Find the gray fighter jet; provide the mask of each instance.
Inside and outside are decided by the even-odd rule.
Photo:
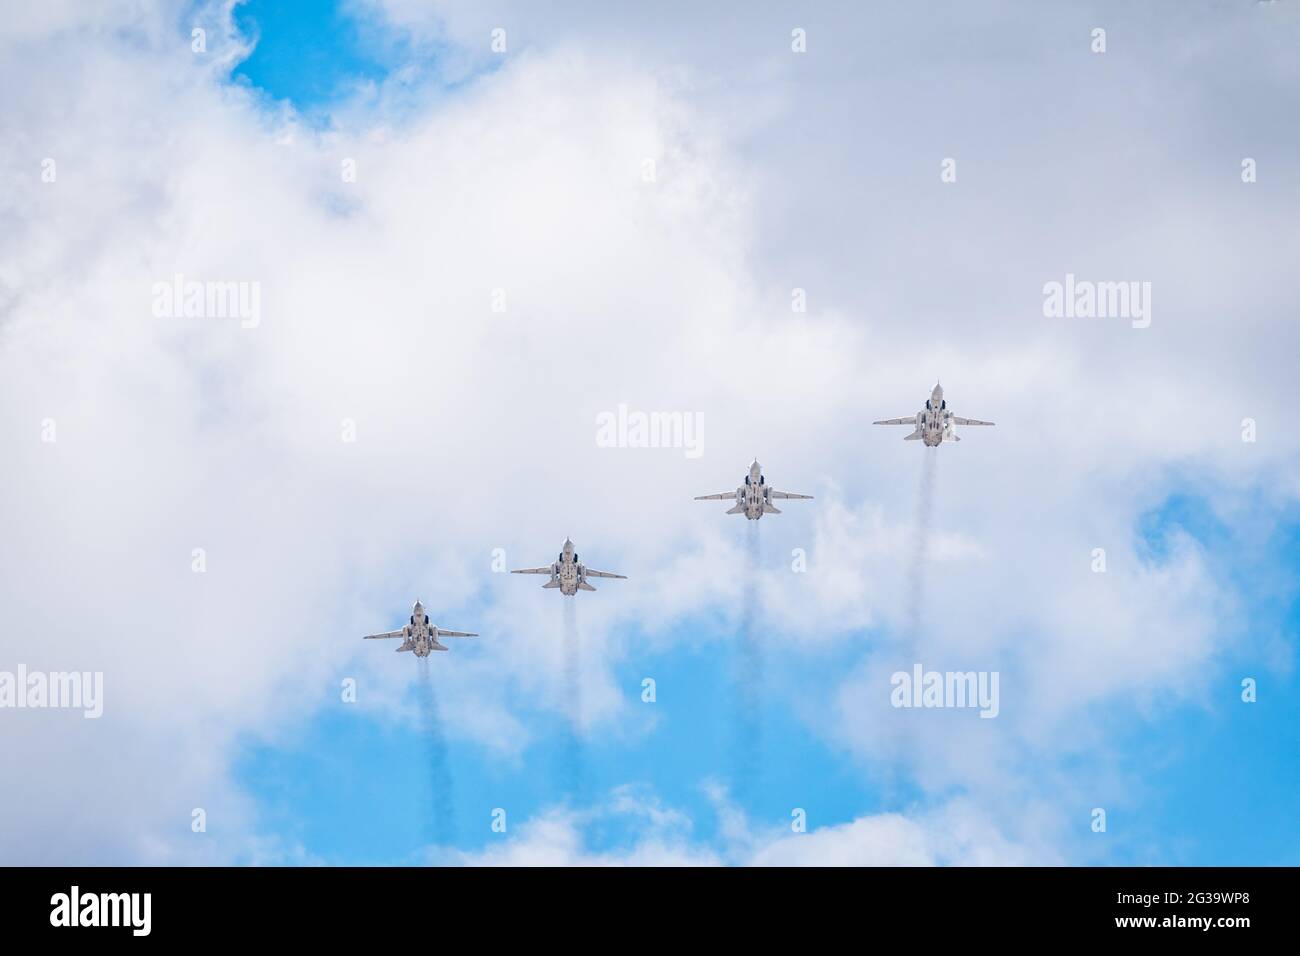
[[[619,579],[627,579],[624,575],[591,569],[582,565],[571,541],[567,538],[556,562],[546,567],[514,570],[510,573],[523,574],[549,574],[550,580],[542,586],[547,589],[560,588],[562,595],[573,596],[578,590],[593,591],[597,589],[587,582],[587,577]]]
[[[915,427],[913,433],[906,436],[904,440],[922,440],[926,446],[936,447],[944,441],[961,441],[960,437],[956,434],[954,426],[992,426],[996,423],[955,416],[947,410],[941,386],[936,384],[929,399],[925,402],[925,407],[914,416],[873,422],[877,425],[910,425]]]
[[[476,633],[451,630],[436,627],[428,618],[422,603],[418,599],[413,608],[408,624],[399,630],[379,634],[367,635],[362,639],[379,639],[404,638],[402,645],[396,648],[397,652],[413,651],[416,656],[422,658],[427,657],[433,650],[444,651],[449,649],[438,641],[439,636],[466,637],[480,636]]]
[[[735,492],[698,496],[694,500],[735,500],[735,505],[725,514],[744,514],[749,520],[758,520],[765,514],[778,514],[782,512],[770,503],[775,499],[790,499],[811,500],[813,496],[776,491],[766,484],[759,462],[754,459],[742,485],[737,488]]]

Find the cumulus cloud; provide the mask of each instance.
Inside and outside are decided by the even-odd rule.
[[[1207,490],[1248,489],[1296,461],[1296,439],[1282,421],[1297,338],[1285,276],[1296,255],[1296,184],[1271,174],[1250,188],[1237,181],[1238,152],[1277,170],[1295,135],[1268,118],[1296,113],[1273,13],[1233,11],[1187,28],[1225,31],[1217,50],[1181,46],[1138,13],[1112,12],[1142,50],[1093,62],[1066,14],[1012,4],[958,36],[930,19],[829,7],[810,23],[811,53],[796,60],[778,7],[722,28],[711,11],[648,33],[584,5],[547,24],[525,5],[504,10],[512,53],[492,59],[482,11],[460,6],[357,4],[448,50],[457,90],[395,100],[402,73],[319,129],[227,76],[247,47],[222,3],[202,9],[212,56],[192,55],[180,5],[123,2],[88,13],[53,3],[10,19],[1,37],[0,174],[19,187],[0,200],[0,421],[9,454],[3,479],[5,658],[35,667],[105,671],[105,718],[80,724],[37,713],[0,725],[27,770],[0,800],[34,825],[4,837],[7,858],[35,862],[250,858],[267,852],[253,808],[228,773],[242,740],[289,736],[352,675],[378,719],[410,719],[409,670],[354,638],[398,625],[417,596],[448,626],[485,634],[436,661],[445,708],[467,716],[451,729],[496,759],[515,759],[537,740],[521,708],[563,709],[564,663],[557,595],[491,571],[495,548],[512,568],[545,564],[568,534],[589,563],[630,574],[582,601],[584,733],[649,734],[611,678],[636,629],[661,649],[701,639],[679,623],[697,613],[737,614],[741,549],[732,525],[690,497],[732,486],[756,453],[776,485],[819,495],[764,526],[767,619],[801,652],[871,641],[837,690],[786,690],[817,732],[866,763],[897,762],[933,790],[970,789],[958,816],[872,817],[751,852],[744,861],[790,860],[806,848],[892,862],[1049,857],[1054,813],[1020,800],[1034,832],[981,843],[967,827],[1009,793],[1058,785],[1036,769],[1064,746],[1086,747],[1071,723],[1104,703],[1169,692],[1194,698],[1235,629],[1236,591],[1191,539],[1145,554],[1137,521],[1191,479]],[[912,412],[939,375],[957,413],[999,422],[941,453],[921,653],[931,666],[1004,670],[1004,715],[962,724],[946,714],[894,736],[887,675],[895,669],[920,448],[869,421]],[[1154,282],[1152,327],[1043,318],[1041,286],[1068,273]],[[596,447],[596,416],[619,405],[702,415],[705,454]],[[152,288],[174,278],[259,283],[260,324],[154,316]],[[577,858],[581,817],[559,813],[535,821],[537,856]],[[1209,110],[1214,59],[1254,91],[1245,114]],[[713,857],[665,840],[642,847],[645,862]],[[202,845],[189,829],[191,808],[204,806],[225,840]],[[958,183],[939,184],[939,160],[958,157]],[[785,573],[794,547],[809,553],[807,574]],[[1260,441],[1241,443],[1241,418],[1258,419]],[[1107,574],[1090,571],[1093,548],[1108,549]],[[1005,51],[997,73],[982,66],[985,48]],[[791,289],[807,291],[809,312],[791,312]],[[1171,106],[1153,130],[1145,100]],[[1204,150],[1207,128],[1231,145]]]
[[[617,788],[603,801],[583,811],[551,809],[498,836],[497,843],[473,854],[435,855],[435,859],[471,865],[544,866],[569,865],[596,866],[904,866],[1049,864],[1057,861],[1050,849],[1032,849],[1006,840],[989,817],[963,801],[953,801],[934,810],[915,814],[888,813],[862,816],[844,824],[809,828],[806,832],[755,825],[718,784],[707,786],[720,827],[712,840],[695,833],[691,818],[664,805],[654,794],[629,786]],[[616,847],[592,847],[585,836],[599,822],[618,822],[626,834]]]

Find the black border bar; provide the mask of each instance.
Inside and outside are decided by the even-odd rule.
[[[300,942],[374,941],[406,920],[426,921],[428,932],[459,934],[468,927],[497,939],[518,932],[537,944],[539,927],[563,927],[568,938],[610,942],[609,920],[623,921],[630,934],[678,930],[734,943],[747,937],[765,943],[775,921],[815,933],[898,934],[919,942],[940,939],[1144,938],[1182,943],[1196,937],[1220,945],[1287,932],[1297,907],[1300,869],[1288,868],[623,869],[319,868],[0,868],[0,923],[8,940],[76,936],[80,942],[143,940],[222,942],[285,937]],[[136,936],[132,927],[52,926],[69,911],[73,886],[87,915],[98,909],[98,894],[149,894],[149,936]],[[117,895],[108,907],[142,922],[143,895],[128,910]],[[70,904],[56,914],[61,893]]]

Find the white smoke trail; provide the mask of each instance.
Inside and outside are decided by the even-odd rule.
[[[923,446],[920,483],[908,565],[907,580],[904,593],[907,604],[905,610],[906,632],[903,636],[905,649],[913,656],[918,648],[924,613],[926,572],[930,549],[931,523],[937,483],[938,449]]]
[[[426,836],[442,847],[453,844],[455,836],[455,793],[437,699],[428,657],[418,658],[420,708],[431,794],[426,816]]]
[[[938,448],[923,447],[921,469],[915,518],[908,559],[904,598],[907,603],[904,615],[904,631],[897,647],[897,669],[911,674],[914,663],[919,662],[926,596],[926,585],[931,542],[931,525],[937,489]],[[905,768],[908,763],[919,755],[922,742],[917,730],[917,713],[902,711],[894,743],[902,763],[897,767],[887,768],[882,783],[885,793],[893,799],[902,798],[906,791],[910,777]]]
[[[562,751],[561,785],[567,797],[575,804],[580,804],[585,796],[586,772],[582,733],[583,708],[582,703],[580,636],[577,613],[577,595],[571,597],[562,596],[564,632],[564,688],[567,723],[567,735]]]
[[[762,766],[762,707],[764,696],[764,660],[761,628],[759,624],[759,571],[761,564],[761,544],[759,536],[759,521],[747,521],[747,547],[742,610],[734,674],[736,789],[738,797],[744,798],[754,796],[759,784]]]

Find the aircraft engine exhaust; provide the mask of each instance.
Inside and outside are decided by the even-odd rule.
[[[929,558],[933,504],[936,497],[937,471],[939,454],[926,447],[922,452],[921,476],[904,593],[907,601],[904,641],[910,655],[909,660],[914,660],[919,647],[925,597],[926,564]]]
[[[422,724],[425,730],[424,741],[431,793],[430,803],[425,818],[428,823],[429,837],[439,846],[448,846],[456,839],[454,787],[439,710],[438,701],[427,656],[418,660],[418,689]]]
[[[580,646],[577,601],[570,597],[563,599],[563,688],[566,710],[567,736],[562,753],[561,784],[567,797],[575,803],[580,803],[585,794],[586,772],[582,733],[583,712]]]
[[[747,522],[746,568],[741,619],[735,661],[734,686],[736,766],[737,792],[742,798],[752,796],[757,792],[762,762],[762,707],[764,696],[764,660],[761,629],[758,622],[759,606],[758,576],[761,563],[761,541],[759,535],[759,522]]]

